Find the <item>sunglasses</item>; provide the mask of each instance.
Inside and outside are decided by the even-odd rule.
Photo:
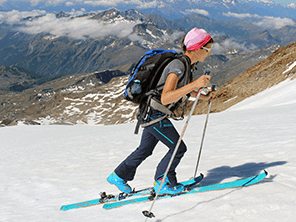
[[[201,47],[201,49],[204,49],[208,52],[210,52],[211,48]]]

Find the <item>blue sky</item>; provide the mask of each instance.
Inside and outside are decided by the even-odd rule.
[[[296,3],[296,0],[273,0],[273,1],[281,4],[285,4]]]

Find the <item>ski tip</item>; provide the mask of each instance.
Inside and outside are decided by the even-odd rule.
[[[268,174],[268,173],[265,169],[264,172],[267,176]]]
[[[67,206],[63,206],[59,209],[62,211],[67,211],[68,209],[68,207]]]

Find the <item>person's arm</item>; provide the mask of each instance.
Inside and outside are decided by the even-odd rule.
[[[203,75],[196,80],[180,88],[176,89],[178,82],[178,75],[174,73],[170,73],[167,78],[162,92],[161,101],[163,105],[166,105],[174,102],[178,100],[184,96],[185,95],[192,92],[194,90],[198,89],[202,87],[206,87],[210,80],[211,76],[207,75]]]

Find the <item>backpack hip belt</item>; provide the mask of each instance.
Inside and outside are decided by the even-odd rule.
[[[161,117],[151,121],[141,124],[141,128],[142,126],[143,128],[158,122],[170,116],[171,116],[172,112],[169,108],[172,106],[167,107],[163,105],[158,101],[154,98],[151,98],[150,103],[151,104],[148,104],[149,107],[154,109],[155,110],[159,111],[166,114]]]

